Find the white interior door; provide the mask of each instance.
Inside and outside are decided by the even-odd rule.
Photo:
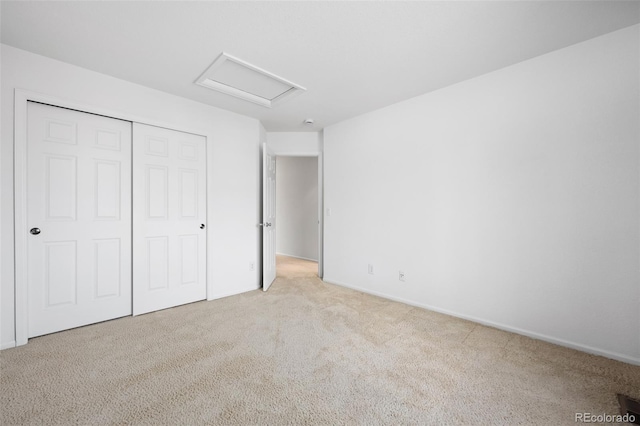
[[[119,120],[41,104],[28,102],[27,167],[27,228],[15,231],[29,233],[27,245],[28,321],[28,336],[32,337],[124,316],[131,314],[131,123]]]
[[[133,314],[136,315],[206,299],[206,145],[204,137],[146,125],[134,123],[133,130]]]
[[[263,218],[262,222],[263,236],[263,290],[267,291],[270,286],[275,279],[276,275],[276,157],[266,144],[263,144]]]

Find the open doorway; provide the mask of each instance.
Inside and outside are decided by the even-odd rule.
[[[319,265],[321,253],[321,240],[320,214],[321,188],[319,174],[320,166],[319,156],[278,156],[276,164],[276,215],[278,223],[276,229],[276,270],[277,276],[287,277],[320,276],[321,272]]]

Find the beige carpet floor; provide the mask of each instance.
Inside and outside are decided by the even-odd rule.
[[[210,302],[201,302],[137,317],[129,317],[32,339],[28,345],[0,352],[0,425],[108,424],[151,425],[238,424],[434,424],[530,424],[549,425],[574,424],[575,412],[618,414],[617,392],[640,398],[640,367],[605,359],[321,282],[315,275],[315,263],[278,258],[278,277],[269,292],[255,291]]]

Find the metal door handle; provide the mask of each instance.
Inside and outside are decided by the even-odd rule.
[[[205,229],[205,224],[201,224],[200,227],[200,229]]]
[[[29,232],[33,235],[37,235],[41,233],[41,230],[38,228],[31,228]]]

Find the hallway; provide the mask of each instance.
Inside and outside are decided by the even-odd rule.
[[[276,263],[277,277],[288,278],[318,277],[318,264],[317,262],[281,255],[276,255]]]

